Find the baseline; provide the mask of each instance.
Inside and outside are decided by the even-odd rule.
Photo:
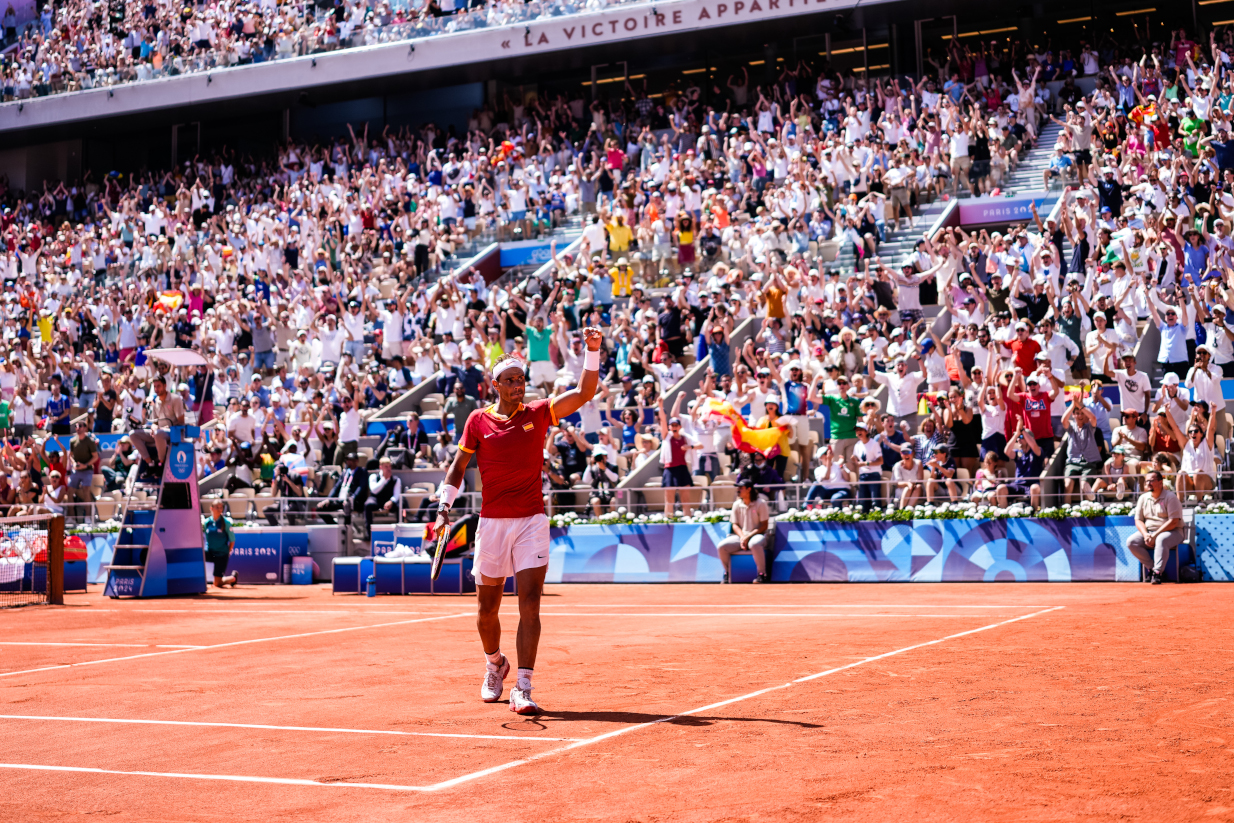
[[[397,730],[376,730],[324,727],[309,727],[221,722],[112,718],[6,715],[0,715],[0,719],[31,721],[51,721],[122,724],[161,725],[196,727],[211,727],[287,731],[380,735],[520,741],[548,741],[553,742],[578,741],[584,738],[472,734],[456,733],[412,732]]]
[[[388,627],[455,618],[473,615],[472,611],[417,619],[315,631],[281,636],[249,639],[205,646],[172,649],[164,651],[64,664],[10,672],[0,672],[0,677],[5,677],[114,662],[189,652],[225,648],[266,642],[353,631]]]

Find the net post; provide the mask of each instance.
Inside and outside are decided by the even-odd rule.
[[[52,605],[64,605],[64,551],[65,519],[63,515],[57,515],[48,522],[47,549],[48,568],[47,572],[48,602]]]

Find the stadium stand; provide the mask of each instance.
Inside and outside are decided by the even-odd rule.
[[[1234,157],[1230,134],[1229,30],[1201,45],[1180,32],[1151,52],[1089,49],[1042,54],[1016,44],[963,46],[955,39],[930,73],[879,79],[800,61],[764,85],[738,71],[705,102],[697,89],[651,89],[630,81],[589,103],[580,95],[489,99],[460,135],[437,128],[349,126],[345,139],[289,142],[263,157],[219,149],[168,168],[0,188],[6,310],[0,352],[0,427],[7,432],[0,507],[31,513],[129,490],[144,469],[128,433],[148,419],[158,365],[145,362],[145,349],[183,345],[203,352],[211,366],[168,376],[170,389],[209,432],[202,487],[230,498],[233,512],[260,514],[247,495],[280,496],[274,466],[287,464],[307,497],[326,497],[353,447],[365,462],[393,456],[406,494],[399,517],[423,517],[466,417],[490,401],[485,370],[508,351],[527,359],[537,398],[567,390],[579,376],[581,327],[605,330],[601,395],[551,434],[545,450],[545,497],[555,510],[725,505],[734,479],[754,475],[784,507],[851,498],[867,507],[902,500],[1016,499],[1038,505],[1071,494],[1131,496],[1152,464],[1197,496],[1224,493],[1224,439],[1231,433],[1221,378],[1234,375],[1234,333],[1227,331]],[[461,9],[297,5],[152,7],[119,39],[104,24],[101,5],[62,4],[14,35],[16,48],[4,67],[5,100],[264,60],[588,8],[500,3]],[[705,412],[706,399],[732,404],[748,427],[788,429],[769,460],[741,449],[728,423]],[[551,261],[536,270],[482,271],[491,244],[531,238],[551,243]],[[667,418],[682,418],[695,490],[669,493],[662,468]],[[71,423],[82,421],[102,446],[101,465],[72,437]],[[906,442],[917,468],[896,472]],[[992,217],[968,219],[969,205],[993,208]],[[880,455],[856,445],[863,425]],[[1215,439],[1190,441],[1213,418]]]

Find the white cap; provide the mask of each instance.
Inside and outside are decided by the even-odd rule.
[[[1162,386],[1176,386],[1180,384],[1180,379],[1177,374],[1172,372],[1165,375],[1162,380]]]

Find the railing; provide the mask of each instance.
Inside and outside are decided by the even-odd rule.
[[[638,514],[668,513],[695,514],[729,509],[739,493],[730,474],[703,486],[704,477],[693,478],[700,485],[667,488],[657,485],[596,489],[578,484],[568,489],[554,489],[544,493],[546,513],[601,514],[623,509]],[[342,505],[338,498],[265,496],[241,494],[225,497],[201,496],[202,517],[208,515],[212,501],[221,500],[237,527],[328,525],[365,522],[365,512]],[[1001,488],[1010,484],[1020,487],[1037,486],[1040,507],[1092,501],[1134,503],[1138,495],[1148,489],[1143,479],[1153,463],[1141,460],[1138,472],[1118,475],[1095,473],[1081,477],[1046,473],[1036,478],[1000,478],[996,487],[980,493],[994,496],[981,505],[996,506]],[[851,481],[838,498],[839,487],[826,490],[819,482],[758,485],[757,492],[769,502],[774,513],[811,507],[848,506],[899,507],[902,495],[890,473],[875,481]],[[126,509],[152,509],[155,498],[68,503],[63,505],[68,528],[85,532],[110,521],[113,528],[122,521]],[[374,523],[428,523],[436,518],[436,505],[426,488],[405,490],[392,509],[375,512]],[[920,480],[913,505],[974,502],[975,480],[967,476],[943,480]],[[1189,483],[1184,506],[1234,500],[1234,471],[1212,472],[1213,488],[1196,492]],[[478,492],[461,492],[451,510],[453,520],[481,511],[482,495]],[[1030,502],[1028,494],[1002,488],[1006,504]],[[1165,471],[1166,489],[1178,492],[1179,472]],[[1071,494],[1065,491],[1067,481],[1074,481]],[[1105,481],[1105,488],[1093,491],[1099,481]]]

